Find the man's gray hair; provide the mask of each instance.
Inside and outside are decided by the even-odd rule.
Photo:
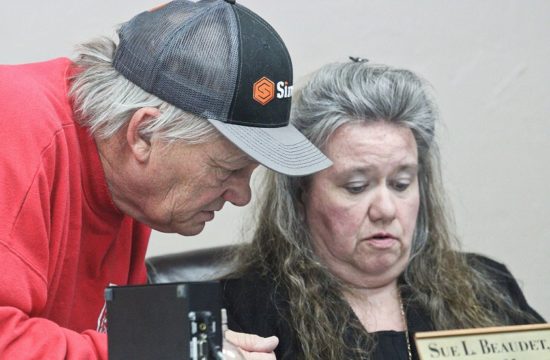
[[[114,135],[127,124],[134,112],[143,107],[150,107],[157,108],[160,114],[140,129],[140,133],[143,137],[148,139],[155,135],[168,142],[180,140],[190,143],[200,143],[205,142],[220,135],[218,131],[204,118],[182,110],[145,91],[125,78],[112,67],[112,59],[117,45],[109,38],[103,37],[81,45],[77,49],[77,53],[74,61],[76,69],[72,82],[70,91],[77,120],[81,125],[89,128],[94,136],[100,139],[107,139]]]

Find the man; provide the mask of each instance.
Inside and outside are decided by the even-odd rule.
[[[0,261],[3,270],[0,274],[0,357],[10,359],[107,359],[106,335],[95,330],[102,326],[103,289],[110,284],[124,285],[146,282],[144,260],[150,229],[187,235],[198,234],[226,201],[242,207],[250,201],[249,179],[258,163],[288,175],[306,175],[330,166],[330,161],[288,123],[292,85],[292,68],[288,53],[281,39],[267,23],[249,10],[230,1],[206,0],[195,2],[178,0],[138,15],[120,28],[118,46],[105,38],[83,45],[74,63],[64,58],[40,63],[0,67],[0,128],[3,135],[0,171]],[[250,359],[270,357],[277,340],[229,332],[229,339],[243,349]]]

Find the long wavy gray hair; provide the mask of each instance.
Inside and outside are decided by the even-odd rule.
[[[451,225],[450,216],[447,212],[440,172],[439,154],[433,131],[439,115],[426,82],[410,71],[362,62],[329,64],[314,73],[305,86],[296,92],[291,121],[315,144],[323,149],[336,129],[347,123],[361,121],[370,122],[385,121],[411,129],[418,147],[420,204],[410,260],[401,280],[412,295],[412,299],[426,309],[437,329],[465,328],[506,324],[525,315],[514,308],[511,300],[501,293],[483,271],[469,265],[450,229]],[[375,344],[373,336],[367,332],[358,321],[350,323],[351,309],[344,300],[342,293],[346,286],[341,280],[332,275],[313,251],[310,232],[303,216],[301,199],[303,192],[308,190],[309,177],[295,178],[269,172],[266,176],[263,193],[257,202],[259,209],[252,242],[240,250],[240,266],[238,274],[254,269],[275,280],[275,288],[290,299],[288,316],[302,350],[296,358],[311,359],[340,359],[351,350],[359,358],[368,358]],[[344,342],[344,333],[350,325],[363,335],[353,344]],[[497,304],[489,308],[485,304]]]
[[[74,60],[75,74],[71,80],[70,94],[73,102],[73,107],[79,123],[89,128],[92,134],[99,139],[105,139],[113,136],[127,124],[134,112],[143,107],[154,107],[160,111],[160,115],[150,121],[140,129],[140,134],[149,140],[153,136],[157,136],[169,143],[178,140],[182,140],[188,143],[202,143],[221,135],[206,119],[184,111],[145,91],[125,78],[113,68],[112,61],[116,48],[116,43],[107,37],[102,37],[83,44],[79,45]]]

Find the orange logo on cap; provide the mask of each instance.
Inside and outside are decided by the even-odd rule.
[[[275,84],[271,80],[266,77],[262,77],[262,78],[255,82],[253,86],[253,99],[262,105],[266,105],[268,103],[274,98],[275,94]]]
[[[154,12],[162,8],[167,5],[168,5],[169,2],[166,2],[155,6],[152,8],[147,11],[149,12]]]

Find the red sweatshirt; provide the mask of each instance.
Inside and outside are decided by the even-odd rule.
[[[110,197],[95,143],[86,130],[75,123],[68,95],[68,75],[72,71],[69,59],[58,59],[51,61],[26,65],[0,66],[0,359],[107,359],[107,336],[94,331],[104,303],[103,290],[110,283],[121,285],[146,282],[144,260],[150,229],[118,211]]]

